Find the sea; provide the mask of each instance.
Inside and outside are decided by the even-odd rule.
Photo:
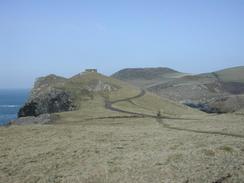
[[[7,123],[12,120],[17,118],[17,114],[20,108],[26,101],[29,95],[30,91],[30,89],[0,89],[0,125],[3,125]]]

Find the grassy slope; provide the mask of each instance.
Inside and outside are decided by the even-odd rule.
[[[128,102],[120,102],[113,105],[115,107],[132,112],[137,112],[146,114],[155,115],[160,110],[163,115],[175,117],[177,116],[192,115],[203,114],[198,111],[179,104],[165,99],[165,100],[159,97],[149,93],[146,94],[146,95],[140,98],[132,100],[132,103]],[[104,97],[96,96],[93,100],[83,101],[79,110],[75,111],[59,113],[57,114],[61,118],[55,123],[67,123],[65,124],[73,123],[77,123],[82,122],[80,123],[88,122],[85,120],[92,118],[104,117],[119,116],[129,116],[131,115],[118,112],[111,111],[105,108]],[[135,90],[134,93],[128,94],[128,91],[121,89],[120,91],[116,91],[115,94],[112,92],[110,99],[113,100],[121,99],[137,95],[139,92]]]
[[[168,129],[153,119],[145,118],[143,119],[114,119],[96,120],[90,121],[81,125],[41,125],[13,126],[6,128],[0,128],[0,180],[5,183],[22,182],[34,182],[41,183],[59,182],[63,183],[67,182],[74,183],[85,182],[83,183],[114,182],[124,183],[130,182],[139,183],[184,182],[197,183],[214,182],[230,174],[232,175],[225,182],[241,182],[244,178],[243,170],[244,154],[244,139],[211,134],[202,134]],[[244,134],[243,117],[240,116],[219,115],[200,119],[202,120],[192,121],[164,120],[164,122],[172,126],[191,129],[228,132],[240,134]]]
[[[174,116],[191,115],[202,114],[202,112],[193,109],[171,101],[166,99],[164,99],[154,94],[147,92],[145,95],[140,98],[134,99],[130,101],[132,102],[122,102],[114,105],[119,107],[120,108],[134,112],[137,112],[144,113],[152,115],[156,115],[158,111],[160,111],[162,115],[169,116]]]
[[[165,120],[161,121],[169,125],[164,125],[153,118],[103,119],[95,119],[85,120],[89,118],[117,115],[126,115],[116,112],[112,112],[104,108],[104,97],[97,93],[93,99],[80,101],[80,110],[71,112],[59,113],[58,125],[53,124],[45,125],[12,126],[0,128],[0,180],[5,183],[20,182],[33,182],[42,183],[59,182],[63,183],[68,182],[75,183],[82,182],[86,183],[111,182],[123,183],[128,182],[143,183],[152,182],[156,183],[171,182],[214,182],[230,174],[229,182],[240,182],[244,179],[243,175],[244,149],[244,140],[233,136],[197,133],[198,129],[211,132],[217,131],[238,134],[244,134],[243,116],[225,115],[211,116],[202,114],[183,106],[147,93],[144,97],[131,100],[133,104],[127,102],[115,103],[121,107],[134,111],[141,110],[151,113],[159,109],[170,115],[195,114],[200,120]],[[89,75],[90,79],[85,83],[79,79],[75,82],[85,85],[91,79],[102,78],[121,87],[108,95],[110,100],[121,99],[137,95],[141,90],[117,80],[97,75]],[[177,126],[180,130],[185,128],[196,130],[196,132],[177,130]],[[169,130],[168,126],[176,127]]]
[[[121,70],[113,74],[112,77],[114,77],[123,80],[140,79],[144,79],[148,80],[157,78],[162,77],[167,74],[178,73],[180,72],[167,68],[162,68],[158,67],[160,68],[129,68]]]
[[[55,123],[68,123],[66,124],[83,122],[90,118],[106,117],[117,116],[129,116],[129,114],[111,111],[105,108],[105,99],[112,101],[131,97],[135,96],[139,94],[141,90],[128,84],[124,82],[119,80],[94,73],[91,73],[80,76],[75,76],[65,85],[68,89],[77,90],[77,87],[82,87],[91,81],[95,79],[114,85],[117,89],[111,92],[107,93],[94,93],[94,98],[91,100],[81,100],[77,99],[80,103],[80,109],[76,111],[58,113],[59,118]],[[187,114],[197,114],[201,113],[197,111],[184,106],[165,99],[163,99],[155,95],[146,92],[146,95],[140,98],[133,100],[134,104],[132,104],[129,102],[121,102],[114,104],[115,107],[132,112],[137,112],[154,115],[160,110],[165,115],[179,116]]]
[[[235,67],[226,69],[219,71],[215,72],[222,81],[227,82],[239,82],[244,83],[244,66],[238,66],[240,67]]]
[[[137,94],[141,91],[137,88],[133,87],[126,83],[125,82],[96,73],[87,73],[82,75],[77,75],[71,78],[65,85],[65,89],[73,93],[77,92],[76,103],[79,103],[80,109],[76,111],[58,113],[59,119],[55,123],[68,123],[66,124],[81,122],[89,118],[93,118],[111,116],[116,116],[125,115],[118,112],[113,112],[105,108],[105,99],[114,100],[126,98]],[[88,98],[86,99],[77,97],[80,95],[79,91],[94,80],[100,80],[113,86],[118,89],[110,93],[106,92],[96,92],[92,93],[93,99]]]
[[[113,74],[112,77],[122,80],[126,81],[134,85],[141,87],[146,88],[150,86],[154,85],[158,83],[163,83],[172,80],[172,79],[181,77],[185,75],[187,75],[186,74],[167,68],[133,68],[129,69],[124,69]]]

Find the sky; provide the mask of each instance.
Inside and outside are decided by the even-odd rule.
[[[31,88],[36,78],[53,73],[62,76],[69,77],[81,72],[87,68],[97,68],[99,72],[109,75],[123,68],[140,67],[168,67],[185,73],[197,73],[210,72],[229,67],[244,65],[244,0],[126,0],[20,0],[0,0],[0,88]]]

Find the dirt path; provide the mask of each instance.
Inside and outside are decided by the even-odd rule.
[[[118,108],[117,108],[112,105],[120,102],[131,102],[131,100],[139,98],[144,96],[146,92],[144,91],[146,90],[141,90],[141,92],[137,95],[132,97],[116,100],[113,101],[105,100],[105,108],[110,110],[113,111],[119,112],[127,114],[130,114],[134,116],[132,117],[138,116],[139,118],[148,117],[153,118],[157,118],[157,116],[155,115],[146,114],[142,113],[128,111]],[[186,120],[196,120],[194,119],[188,119],[172,117],[168,117],[165,116],[161,118],[167,119],[171,119]],[[115,118],[114,116],[113,118]]]
[[[110,109],[108,110],[119,112],[133,115],[144,116],[148,116],[152,117],[151,115],[147,115],[146,113],[146,115],[141,113],[133,112],[128,111],[117,108],[112,106],[113,104],[121,102],[128,102],[133,99],[139,98],[145,95],[145,90],[141,90],[141,91],[138,95],[131,97],[123,99],[115,100],[113,101],[105,100],[105,108]]]
[[[244,138],[244,135],[229,133],[214,131],[206,131],[200,130],[188,129],[177,127],[173,127],[168,124],[164,123],[162,118],[158,118],[156,119],[159,124],[160,124],[165,128],[181,131],[184,131],[198,133],[205,134],[220,135],[229,136],[233,137]]]
[[[157,122],[163,126],[165,128],[174,130],[190,132],[197,133],[205,134],[220,135],[229,136],[233,137],[244,138],[244,135],[229,133],[214,131],[209,131],[199,130],[189,129],[177,127],[173,127],[163,122],[163,119],[167,119],[184,120],[198,120],[196,119],[179,118],[160,116],[162,117],[155,116],[157,115],[152,115],[141,113],[134,112],[128,111],[118,108],[114,107],[113,104],[121,102],[130,102],[131,100],[139,98],[145,95],[145,90],[141,90],[141,91],[138,95],[131,97],[117,100],[113,101],[106,100],[105,103],[105,108],[110,109],[108,110],[124,113],[133,115],[131,116],[118,116],[118,118],[147,118],[145,117],[155,118]],[[112,116],[114,117],[103,117],[99,119],[113,118],[116,118],[116,116]]]

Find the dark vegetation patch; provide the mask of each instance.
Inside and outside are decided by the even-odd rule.
[[[193,102],[185,102],[184,104],[192,108],[195,108],[204,112],[209,113],[217,113],[219,114],[224,113],[218,108],[212,107],[207,104],[208,103]]]

